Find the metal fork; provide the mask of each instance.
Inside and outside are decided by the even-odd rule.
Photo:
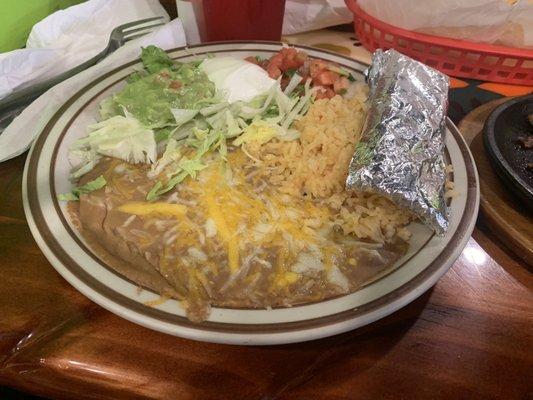
[[[127,42],[152,32],[155,28],[164,24],[162,21],[165,17],[161,16],[159,17],[153,17],[124,24],[117,27],[111,32],[107,47],[97,55],[72,69],[45,81],[17,91],[0,100],[0,134],[11,123],[13,119],[21,113],[31,102],[54,86],[96,64],[102,60],[107,56],[122,46]],[[152,24],[141,26],[151,22],[156,22]]]

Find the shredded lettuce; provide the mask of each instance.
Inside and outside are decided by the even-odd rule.
[[[97,155],[103,155],[118,158],[131,163],[152,163],[156,161],[157,157],[157,148],[153,130],[144,127],[138,120],[128,114],[127,116],[116,116],[90,126],[88,136],[75,141],[71,147],[72,150],[84,151],[88,154]]]
[[[279,125],[269,123],[263,120],[258,119],[250,124],[238,138],[233,141],[234,146],[239,146],[243,144],[254,142],[261,144],[266,143],[275,137],[279,135],[280,127]]]
[[[239,125],[237,121],[234,117],[230,110],[226,110],[225,113],[226,131],[225,136],[228,138],[232,138],[237,136],[243,132],[243,130]]]
[[[210,116],[205,119],[212,129],[222,129],[225,121],[225,110],[223,110],[219,112]]]
[[[193,178],[196,178],[198,172],[207,167],[203,164],[197,159],[185,159],[180,161],[178,167],[184,171],[190,176]]]
[[[257,108],[249,104],[244,104],[241,109],[239,116],[245,119],[251,119],[262,114],[267,111],[268,108],[275,97],[276,93],[279,89],[279,85],[274,85],[270,90],[266,99],[261,107]],[[252,100],[252,104],[254,103]]]
[[[107,183],[106,179],[101,175],[100,176],[82,186],[73,188],[70,193],[62,194],[58,195],[58,199],[61,201],[78,201],[81,194],[86,194],[99,189],[103,188]]]
[[[216,148],[216,145],[220,140],[221,131],[193,129],[194,136],[190,138],[186,141],[186,144],[197,149],[195,158],[200,159],[203,155]]]
[[[313,96],[317,89],[315,88],[311,89],[310,86],[311,82],[309,79],[305,84],[304,88],[305,92],[304,96],[300,98],[296,104],[291,110],[283,121],[282,126],[284,129],[288,129],[293,122],[301,115],[304,108],[309,105],[311,101]]]
[[[285,95],[290,95],[293,91],[303,79],[301,76],[296,73],[294,73],[291,78],[291,79],[285,89],[284,92]]]
[[[184,180],[189,176],[194,179],[198,175],[196,174],[207,166],[203,164],[197,159],[183,159],[179,161],[176,171],[171,176],[169,180],[165,183],[158,181],[152,188],[147,195],[146,200],[151,201],[156,199],[163,194],[168,192]]]
[[[238,119],[237,117],[237,122],[240,128],[244,130],[248,125],[244,119],[240,117]]]
[[[219,153],[224,160],[226,160],[227,156],[227,145],[225,136],[222,134],[221,134],[218,141],[217,145]]]
[[[74,149],[71,147],[69,154],[69,162],[76,167],[73,170],[70,175],[70,180],[75,180],[92,170],[102,157],[93,149]]]
[[[206,126],[206,122],[198,119],[193,119],[174,130],[169,137],[174,139],[178,141],[184,140],[190,136],[193,129],[204,129]]]
[[[198,113],[198,110],[184,109],[175,108],[170,110],[172,113],[174,117],[177,126],[180,126],[188,122],[194,118]]]
[[[155,184],[147,195],[146,199],[150,201],[171,190],[188,177],[195,179],[198,172],[207,167],[201,161],[202,157],[209,152],[218,149],[222,157],[225,158],[227,154],[227,146],[223,132],[206,129],[193,128],[191,137],[186,140],[187,145],[196,149],[194,158],[189,159],[181,157],[177,141],[170,139],[165,152],[156,165],[149,174],[149,177],[155,177],[164,170],[171,170],[171,172],[167,175],[168,179],[166,183],[159,181]],[[168,165],[174,165],[173,167]]]
[[[152,167],[148,175],[149,178],[153,178],[160,174],[164,169],[165,167],[174,162],[176,162],[181,158],[181,154],[180,150],[178,146],[178,142],[174,139],[170,138],[167,143],[165,150],[163,154]]]
[[[226,102],[221,102],[223,103],[214,104],[210,106],[204,108],[200,110],[200,113],[204,116],[208,116],[216,113],[222,110],[227,107],[230,104]]]

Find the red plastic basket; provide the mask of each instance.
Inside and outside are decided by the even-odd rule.
[[[348,7],[354,14],[354,26],[357,37],[368,50],[373,51],[379,48],[386,49],[393,48],[409,56],[452,76],[521,85],[533,85],[533,50],[522,49],[476,43],[414,32],[399,28],[376,19],[361,9],[355,0],[345,0]]]

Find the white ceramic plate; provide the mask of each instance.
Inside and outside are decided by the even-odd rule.
[[[428,229],[417,223],[410,224],[413,235],[408,253],[388,273],[369,283],[357,292],[318,303],[269,310],[213,308],[208,320],[199,324],[186,319],[178,301],[171,300],[154,307],[146,306],[145,302],[159,299],[158,295],[148,290],[139,293],[136,285],[113,271],[93,253],[71,224],[65,213],[65,205],[57,201],[57,194],[70,191],[68,176],[71,167],[67,157],[69,145],[76,139],[85,135],[86,125],[96,121],[98,101],[123,87],[125,78],[141,64],[137,61],[125,65],[100,77],[72,96],[51,119],[32,147],[25,166],[23,186],[24,207],[30,228],[39,246],[52,265],[64,278],[85,295],[103,307],[131,321],[165,333],[197,340],[236,344],[275,344],[305,341],[336,334],[360,327],[392,313],[415,299],[435,284],[457,258],[471,235],[478,211],[479,195],[477,174],[473,160],[468,148],[454,125],[448,120],[446,147],[448,157],[454,168],[454,179],[457,193],[450,205],[451,218],[448,233],[442,237],[435,236]],[[186,61],[207,53],[245,57],[251,55],[269,56],[280,49],[280,43],[262,42],[227,42],[176,49],[168,52],[173,58]],[[335,61],[359,75],[366,65],[340,55],[310,48],[304,48],[312,57]]]

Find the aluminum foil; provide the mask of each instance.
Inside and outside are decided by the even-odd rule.
[[[447,76],[394,50],[383,51],[378,49],[374,54],[372,64],[366,72],[369,85],[369,108],[360,142],[357,146],[350,164],[346,185],[347,190],[370,191],[387,197],[400,206],[410,210],[439,235],[444,234],[448,226],[447,208],[444,193],[446,174],[444,156],[445,134],[445,121],[449,80]]]

